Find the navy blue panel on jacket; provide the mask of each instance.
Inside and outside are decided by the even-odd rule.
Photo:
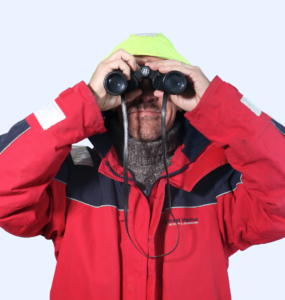
[[[9,131],[9,132],[0,136],[0,154],[2,154],[7,147],[11,144],[20,136],[30,128],[29,124],[27,122],[25,118],[24,120],[20,121],[13,126]]]
[[[110,150],[112,146],[112,144],[111,140],[107,134],[106,132],[102,134],[96,134],[88,138],[89,140],[98,152],[100,153],[101,157],[105,157]]]
[[[75,165],[70,154],[69,154],[54,179],[67,184],[66,189],[66,194],[67,198],[78,201],[87,205],[95,207],[111,206],[116,208],[119,210],[123,210],[123,182],[114,181],[114,180],[98,172],[98,170],[101,159],[95,151],[87,147],[87,149],[91,156],[94,166],[82,165]]]
[[[54,179],[67,185],[68,181],[68,168],[65,161],[64,161],[61,166],[60,169],[56,175]]]
[[[276,121],[272,118],[271,117],[271,121],[284,136],[285,134],[285,127],[281,124]]]
[[[221,175],[216,184],[216,197],[217,197],[230,192],[236,189],[238,184],[242,184],[241,173],[231,167],[230,164],[228,164],[222,167],[224,167],[224,174]]]
[[[183,150],[182,151],[188,158],[192,163],[209,144],[211,142],[203,135],[193,126],[191,125],[187,119],[185,119],[184,122],[184,127],[185,133],[186,133],[184,137],[183,142],[185,146]]]
[[[218,203],[216,198],[219,194],[228,192],[234,189],[240,180],[241,173],[233,169],[230,164],[226,164],[217,168],[209,173],[205,176],[193,187],[192,191],[188,192],[183,190],[178,189],[172,186],[170,187],[171,193],[171,208],[191,208],[204,206]],[[169,207],[168,202],[166,198],[165,200],[163,209],[163,213]]]

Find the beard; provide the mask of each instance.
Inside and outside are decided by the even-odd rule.
[[[137,99],[130,103],[130,104],[127,108],[128,119],[129,127],[129,134],[134,137],[134,138],[143,142],[153,141],[157,139],[161,136],[161,114],[160,116],[161,109],[158,105],[158,101],[149,101],[145,102],[140,99]],[[145,111],[156,113],[152,115],[141,115],[135,112],[144,112]]]
[[[136,139],[143,142],[147,142],[157,140],[161,135],[161,117],[160,115],[150,116],[146,115],[140,116],[137,114],[132,114],[128,116],[129,128],[129,134]]]
[[[143,142],[147,142],[156,140],[161,137],[161,109],[162,101],[154,100],[144,101],[141,99],[136,99],[131,102],[126,104],[127,108],[128,122],[128,126],[129,134],[136,139]],[[171,128],[174,122],[176,111],[172,106],[168,106],[166,112],[166,132]],[[121,109],[118,109],[118,114],[120,123],[123,128],[123,120],[122,113]],[[149,112],[151,113],[142,113],[145,111]]]

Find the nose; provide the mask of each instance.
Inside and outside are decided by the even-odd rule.
[[[139,87],[142,91],[142,94],[138,97],[144,102],[153,101],[157,100],[157,97],[154,96],[154,90],[152,86],[151,79],[149,78],[143,78],[141,82],[139,82]]]

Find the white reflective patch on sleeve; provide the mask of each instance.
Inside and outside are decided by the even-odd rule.
[[[137,36],[157,36],[157,33],[141,33],[139,34],[134,34]]]
[[[48,103],[44,108],[34,113],[38,121],[44,130],[48,129],[49,128],[59,122],[65,119],[66,117],[60,108],[55,101],[51,101],[53,102]]]
[[[93,162],[91,156],[89,152],[85,146],[82,146],[72,145],[72,149],[70,153],[73,161],[74,165],[84,165],[93,167]]]
[[[242,98],[240,101],[244,104],[253,112],[258,116],[262,115],[261,114],[261,110],[250,101],[247,98],[243,97]]]

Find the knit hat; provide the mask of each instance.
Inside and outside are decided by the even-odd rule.
[[[119,49],[123,49],[133,55],[146,55],[158,57],[166,59],[174,59],[191,65],[186,59],[177,52],[170,40],[165,37],[162,33],[144,33],[140,34],[131,34],[129,38],[125,40],[114,48],[104,60],[114,52]]]

